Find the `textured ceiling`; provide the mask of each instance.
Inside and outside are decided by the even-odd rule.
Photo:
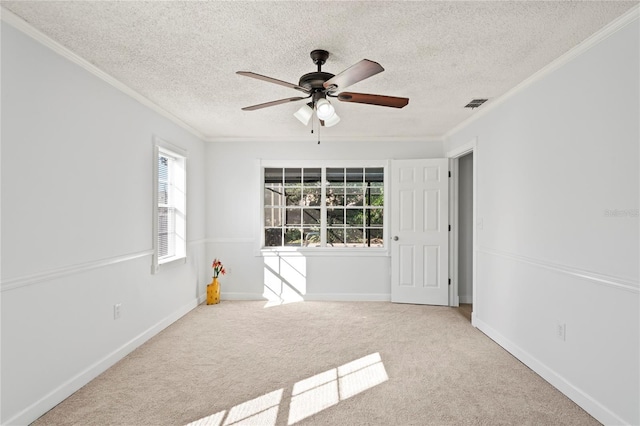
[[[297,84],[301,75],[316,70],[308,54],[314,49],[327,49],[331,55],[322,70],[336,74],[363,58],[379,62],[386,71],[348,87],[347,91],[409,97],[410,103],[404,110],[333,101],[342,120],[337,126],[322,130],[324,139],[402,138],[413,139],[438,138],[633,7],[638,1],[513,1],[340,2],[318,1],[275,2],[79,1],[1,1],[2,5],[37,29],[187,123],[209,139],[285,139],[308,138],[311,127],[305,127],[291,115],[301,106],[300,101],[245,113],[242,107],[302,94],[292,89],[236,75],[235,71],[251,71]],[[472,98],[488,98],[486,105],[473,111],[463,108]]]

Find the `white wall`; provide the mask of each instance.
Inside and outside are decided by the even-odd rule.
[[[442,143],[419,141],[414,142],[390,141],[349,142],[325,140],[319,145],[310,136],[309,140],[294,142],[259,141],[255,142],[228,142],[212,143],[207,146],[206,157],[207,169],[208,219],[207,223],[208,253],[210,258],[219,257],[231,272],[221,279],[222,298],[263,298],[265,279],[265,261],[258,251],[261,232],[260,223],[261,189],[259,160],[380,160],[412,158],[434,158],[443,156]],[[335,256],[310,256],[295,260],[299,272],[291,272],[292,279],[304,282],[305,299],[360,300],[390,300],[390,260],[387,255],[372,257],[347,256],[342,253]],[[284,268],[295,268],[286,264],[292,260],[287,260],[280,264]]]
[[[4,22],[2,26],[2,195],[2,301],[2,366],[2,424],[26,424],[38,417],[165,326],[196,306],[200,285],[208,276],[208,261],[204,259],[204,142],[53,51]],[[189,151],[188,262],[163,268],[157,275],[151,275],[153,138],[154,134]],[[113,304],[122,303],[121,318],[114,321]]]
[[[460,303],[472,303],[472,298],[473,292],[472,285],[473,257],[472,259],[473,249],[473,152],[459,158],[458,163],[458,197],[459,201],[458,210],[458,294]]]
[[[448,151],[477,139],[477,215],[483,226],[478,230],[477,279],[475,290],[474,323],[601,421],[608,424],[640,424],[639,401],[639,227],[637,214],[639,205],[639,28],[636,9],[635,20],[552,72],[500,103],[476,120],[452,134],[444,146]],[[566,325],[565,341],[557,336],[558,323]],[[609,210],[625,211],[626,216],[607,216]]]

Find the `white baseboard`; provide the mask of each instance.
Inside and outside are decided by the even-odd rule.
[[[342,301],[349,302],[353,301],[358,302],[358,301],[367,302],[376,301],[387,302],[391,301],[391,294],[364,294],[356,293],[358,294],[340,293],[327,293],[325,294],[312,294],[305,296],[305,300],[312,301]]]
[[[474,315],[473,316],[472,324],[539,375],[595,418],[602,423],[606,425],[616,425],[631,424],[625,421],[580,389],[553,370],[511,341]]]
[[[469,304],[473,303],[473,297],[470,295],[460,295],[459,298],[459,303],[465,304]]]
[[[365,294],[335,293],[317,294],[308,294],[302,297],[307,301],[391,301],[391,294]],[[266,301],[266,298],[262,294],[258,293],[223,292],[221,292],[221,300],[262,300]]]
[[[260,301],[264,301],[267,299],[260,293],[254,293],[232,292],[221,292],[221,300],[247,300]]]
[[[195,308],[198,304],[197,299],[194,299],[129,341],[106,356],[93,364],[20,412],[7,420],[2,424],[9,425],[27,425],[31,423],[112,366],[151,338]]]

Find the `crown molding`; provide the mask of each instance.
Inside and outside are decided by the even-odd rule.
[[[0,17],[1,21],[8,24],[27,35],[48,48],[102,80],[109,84],[118,90],[192,134],[204,142],[206,138],[202,133],[179,118],[136,91],[102,70],[35,28],[18,16],[0,5]]]
[[[633,7],[627,12],[611,22],[576,46],[529,77],[501,96],[488,102],[485,107],[450,130],[445,133],[442,137],[443,141],[448,141],[453,135],[487,114],[506,101],[535,83],[546,77],[558,69],[570,62],[624,27],[640,18],[640,4]]]
[[[321,136],[319,141],[323,144],[336,142],[343,143],[351,142],[355,143],[362,142],[386,142],[409,143],[443,143],[444,139],[439,136],[409,137],[386,137],[380,136],[368,137],[364,136],[350,137],[331,137]],[[208,137],[204,139],[205,142],[220,143],[249,143],[262,142],[266,143],[273,142],[296,143],[318,143],[318,138],[316,134],[309,137],[256,137],[224,138]]]

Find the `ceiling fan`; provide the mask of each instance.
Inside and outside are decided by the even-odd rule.
[[[312,99],[293,114],[306,126],[315,112],[322,126],[330,127],[337,124],[340,120],[333,107],[327,98],[336,98],[340,101],[383,106],[387,107],[402,108],[408,104],[408,98],[349,92],[341,92],[346,87],[384,71],[383,67],[376,62],[364,59],[336,75],[322,71],[321,67],[324,65],[329,56],[329,52],[322,50],[314,50],[309,54],[317,68],[317,72],[306,73],[300,78],[298,85],[251,72],[243,71],[238,71],[237,74],[292,88],[305,93],[307,97],[292,97],[241,108],[242,110],[251,111],[263,108],[306,99]]]

